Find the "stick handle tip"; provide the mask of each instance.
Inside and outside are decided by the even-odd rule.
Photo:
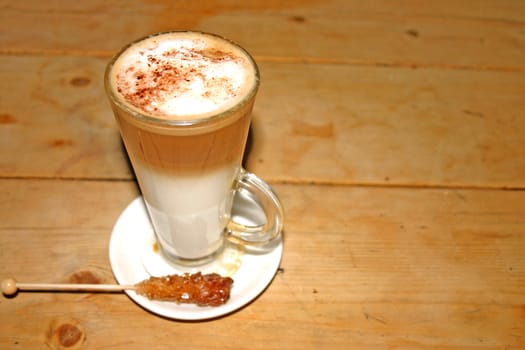
[[[1,285],[1,289],[3,294],[7,296],[14,295],[18,290],[18,288],[15,280],[11,278],[6,279],[2,280]]]

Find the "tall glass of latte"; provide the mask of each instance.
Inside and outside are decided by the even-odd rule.
[[[180,264],[195,265],[209,261],[220,251],[226,239],[234,240],[237,244],[262,245],[274,240],[281,234],[283,214],[279,199],[267,184],[253,174],[246,172],[241,165],[249,128],[251,111],[259,85],[259,72],[255,61],[243,48],[228,40],[212,34],[183,31],[160,33],[138,40],[123,48],[108,64],[105,75],[105,87],[127,151],[137,178],[160,248],[167,260]],[[246,226],[232,220],[231,211],[235,193],[244,192],[259,204],[266,217],[265,224]]]

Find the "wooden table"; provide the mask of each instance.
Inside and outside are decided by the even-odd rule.
[[[104,1],[0,1],[0,257],[0,278],[13,276],[21,281],[114,283],[108,256],[108,240],[117,217],[139,193],[103,89],[103,71],[110,56],[125,43],[149,33],[172,29],[192,29],[216,32],[239,42],[255,55],[262,71],[262,86],[255,106],[250,148],[246,158],[246,167],[268,181],[282,198],[286,212],[284,252],[279,272],[265,292],[250,304],[227,317],[201,322],[181,322],[160,318],[136,305],[124,294],[19,293],[15,298],[0,297],[0,348],[5,349],[410,349],[525,349],[525,2],[519,0],[441,1],[377,1],[345,0],[323,1]]]

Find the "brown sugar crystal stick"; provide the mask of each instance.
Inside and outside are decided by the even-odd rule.
[[[179,303],[192,303],[201,306],[219,306],[225,303],[229,299],[233,281],[231,277],[223,277],[216,273],[204,274],[198,272],[194,274],[174,275],[170,275],[162,277],[151,277],[134,285],[100,284],[63,284],[41,283],[19,283],[12,279],[6,279],[1,282],[1,289],[3,294],[7,296],[15,295],[19,291],[83,292],[120,292],[126,290],[134,290],[137,294],[142,295],[152,300],[167,301]]]

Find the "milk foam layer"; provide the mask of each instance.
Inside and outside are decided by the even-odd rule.
[[[168,119],[188,119],[205,117],[229,109],[251,93],[257,83],[257,69],[246,52],[222,38],[199,33],[175,32],[153,36],[138,42],[126,49],[114,63],[111,73],[111,84],[120,97],[134,108],[152,116]]]

